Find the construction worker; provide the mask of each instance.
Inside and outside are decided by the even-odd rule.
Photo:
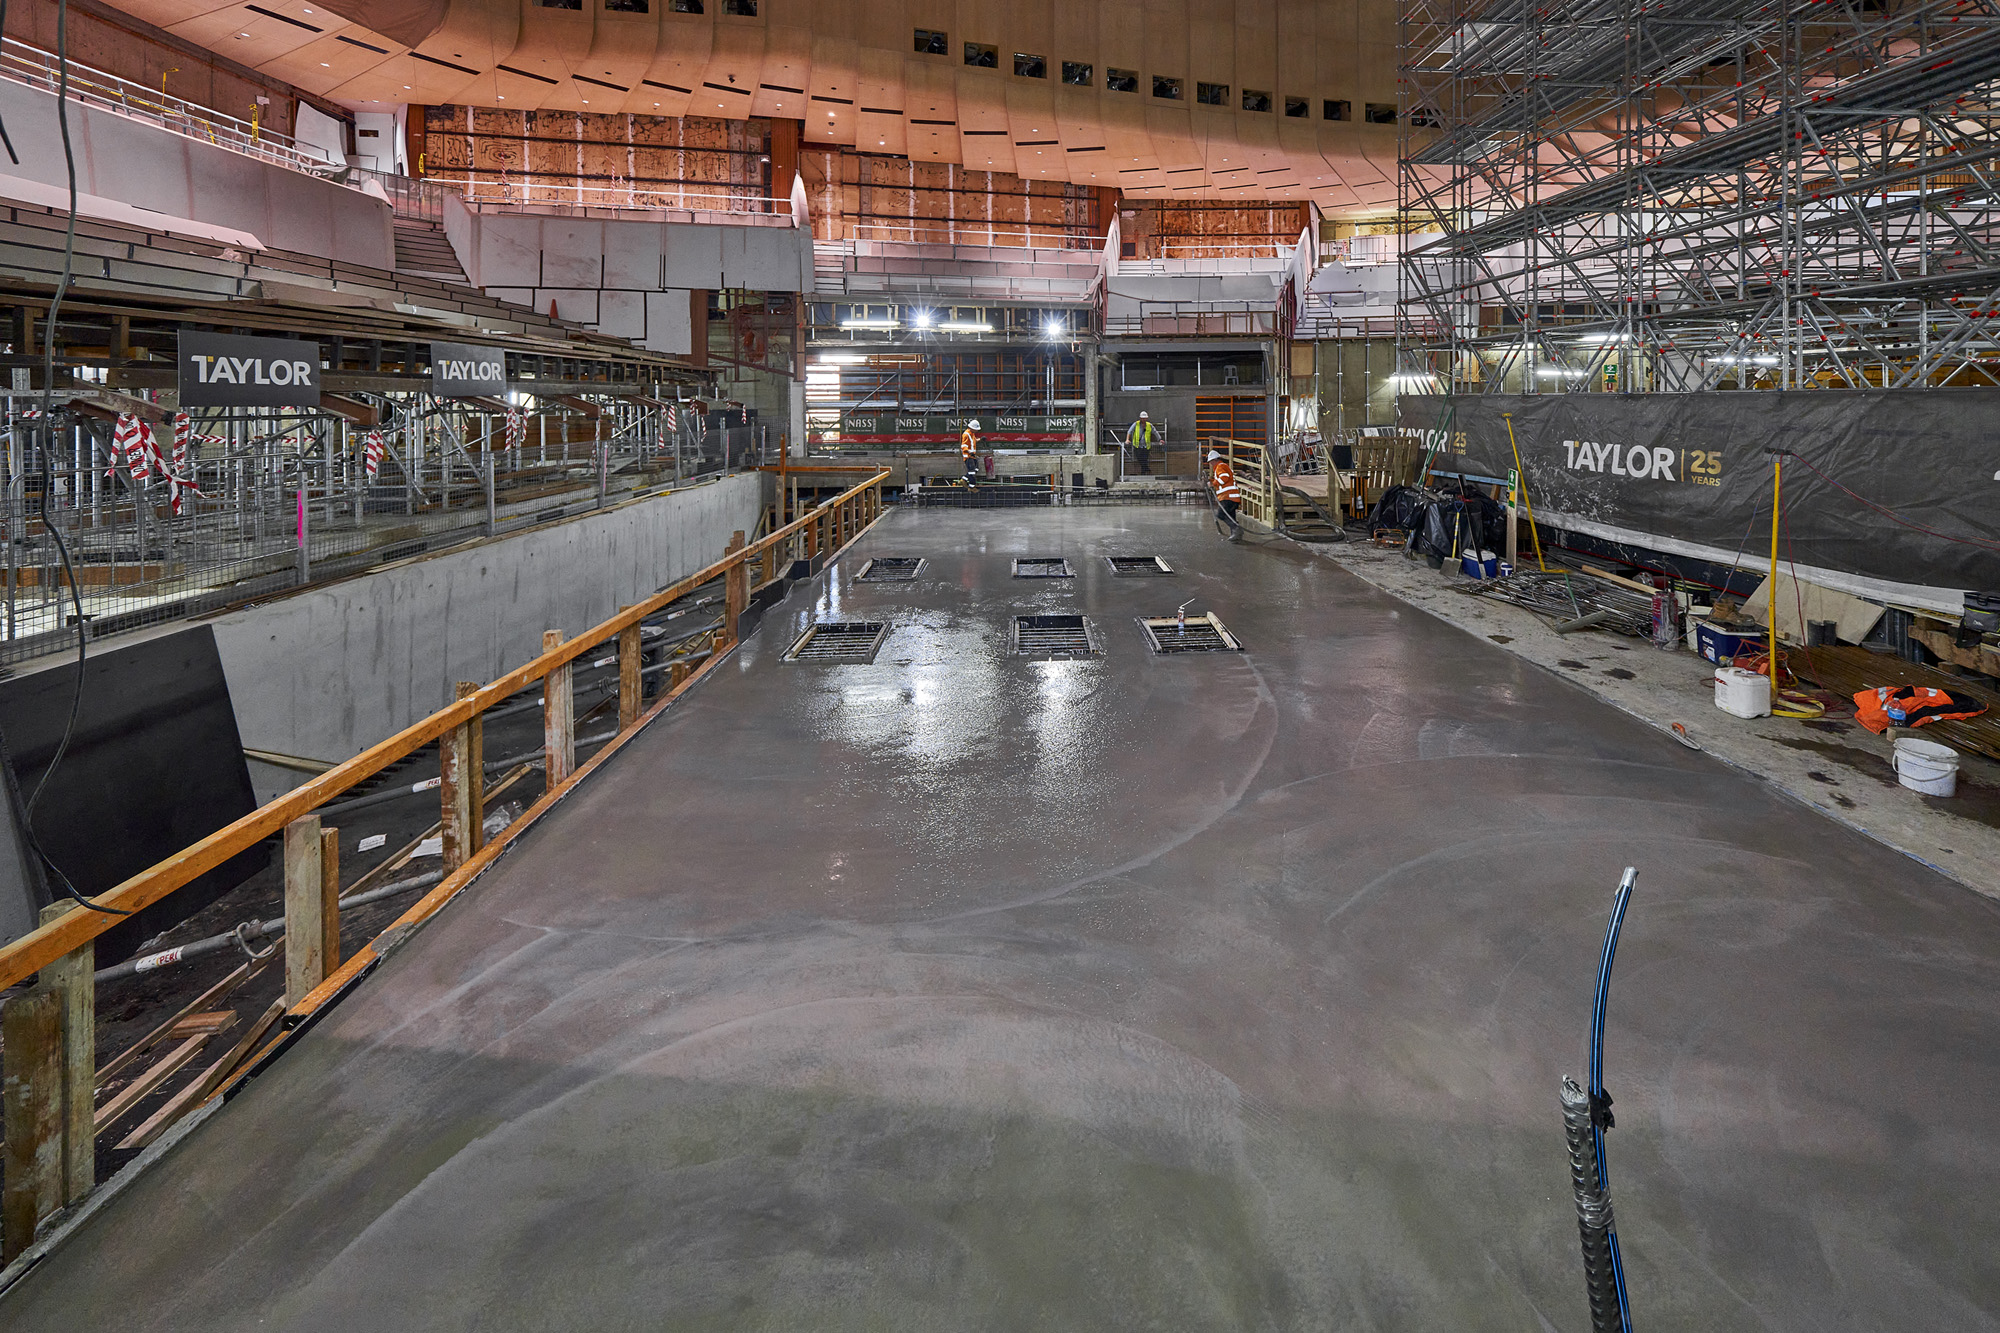
[[[1211,449],[1207,456],[1211,487],[1219,507],[1233,529],[1239,527],[1236,516],[1240,505],[1241,493],[1228,460],[1218,451]]]
[[[960,443],[962,464],[964,471],[964,484],[969,488],[977,485],[982,476],[982,469],[979,457],[981,422],[977,419],[972,419],[967,424],[962,434]]]
[[[1140,475],[1152,475],[1151,461],[1153,449],[1159,440],[1158,428],[1151,422],[1147,413],[1142,411],[1128,433],[1128,447],[1132,450]]]

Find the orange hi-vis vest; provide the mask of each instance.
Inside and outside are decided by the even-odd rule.
[[[1233,475],[1233,471],[1225,458],[1217,461],[1212,465],[1213,482],[1218,498],[1225,500],[1240,501],[1240,490]]]
[[[1985,706],[1970,697],[1927,686],[1885,686],[1859,692],[1853,696],[1858,721],[1869,730],[1879,734],[1891,726],[1916,728],[1934,720],[1951,720],[1975,717],[1985,712]]]
[[[977,441],[971,430],[967,429],[961,435],[961,457],[965,460],[972,459],[977,449]]]

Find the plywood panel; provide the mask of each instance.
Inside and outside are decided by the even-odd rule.
[[[474,201],[595,203],[629,207],[726,207],[725,200],[764,199],[767,189],[768,122],[697,117],[659,117],[548,110],[529,111],[443,106],[428,110],[426,132],[429,175],[460,182]]]

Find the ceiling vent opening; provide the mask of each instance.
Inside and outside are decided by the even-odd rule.
[[[882,582],[914,580],[924,564],[923,558],[889,557],[879,557],[868,560],[856,576],[856,582]]]
[[[1190,617],[1183,622],[1176,616],[1148,617],[1139,620],[1155,653],[1168,654],[1243,650],[1240,642],[1230,634],[1213,612],[1201,617]]]
[[[1089,657],[1096,652],[1088,624],[1081,615],[1024,615],[1015,617],[1015,651],[1020,654],[1043,659],[1063,659]]]
[[[1156,556],[1106,556],[1114,577],[1143,577],[1172,575],[1175,571],[1163,558]]]
[[[1074,576],[1067,559],[1050,557],[1016,558],[1012,563],[1012,575],[1017,578],[1070,578]]]
[[[871,663],[888,631],[888,624],[881,622],[826,622],[810,626],[785,655],[788,661]]]

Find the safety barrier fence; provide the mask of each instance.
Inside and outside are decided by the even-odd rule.
[[[721,559],[572,638],[548,630],[541,655],[484,686],[463,685],[450,705],[97,896],[94,903],[128,913],[156,903],[267,839],[283,839],[285,997],[186,1097],[183,1115],[225,1093],[291,1040],[315,1015],[371,971],[393,947],[493,863],[515,837],[731,652],[738,642],[740,620],[755,591],[848,545],[882,514],[885,469],[809,468],[786,471],[834,484],[867,474],[838,494],[750,543],[739,530]],[[0,1196],[0,1259],[11,1261],[32,1245],[43,1221],[88,1197],[93,1187],[96,1133],[111,1106],[95,1106],[95,940],[122,918],[65,901],[44,910],[40,927],[0,949],[0,991],[33,979],[0,1009],[5,1068],[5,1184]],[[334,831],[322,824],[328,805],[382,770],[434,744],[438,750],[442,880],[376,938],[343,961],[338,957],[341,896]],[[540,684],[545,792],[488,840],[481,821],[487,798],[482,719]],[[668,688],[649,703],[642,688],[642,622],[718,579],[723,583],[723,613],[707,660],[689,670],[677,664]],[[617,729],[579,766],[573,675],[586,655],[610,645],[616,652]]]
[[[0,503],[0,665],[61,651],[70,643],[78,607],[93,639],[214,610],[479,537],[501,535],[760,463],[776,448],[766,425],[709,428],[692,414],[613,398],[596,405],[596,416],[566,410],[525,413],[516,434],[497,413],[471,411],[417,397],[380,400],[387,416],[375,474],[367,470],[370,429],[329,413],[244,409],[195,423],[200,437],[181,466],[182,488],[162,475],[133,479],[115,447],[112,411],[73,415],[49,437],[19,411],[1,423]],[[163,449],[173,430],[156,410]]]

